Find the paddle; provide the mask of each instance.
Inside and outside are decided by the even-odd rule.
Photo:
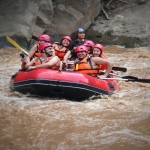
[[[18,45],[15,41],[10,38],[11,37],[6,36],[7,41],[11,43],[11,44],[17,48],[25,54],[28,55],[28,52],[26,51]]]
[[[112,70],[125,72],[127,71],[127,68],[121,67],[112,67]]]
[[[125,81],[138,82],[146,83],[150,83],[150,79],[138,79],[137,77],[131,76],[123,76],[120,78],[102,78],[105,80],[116,80]]]
[[[125,72],[127,71],[127,69],[122,67],[112,67],[112,70]],[[80,69],[76,70],[73,71],[75,71],[88,70],[92,70],[90,69]],[[96,69],[92,69],[95,70],[100,70],[102,69],[94,68]]]

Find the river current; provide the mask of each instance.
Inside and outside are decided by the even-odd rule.
[[[150,83],[118,81],[119,89],[110,96],[100,96],[80,102],[71,101],[63,99],[51,99],[47,97],[40,97],[28,94],[23,94],[16,92],[12,92],[9,88],[9,83],[11,76],[20,69],[21,61],[19,55],[20,51],[14,48],[6,47],[0,50],[0,149],[3,150],[150,150]],[[128,72],[116,72],[121,76],[125,76],[129,75],[143,79],[150,79],[150,47],[129,48],[125,48],[118,46],[105,46],[105,52],[109,59],[114,62],[114,66],[119,67],[126,67]]]

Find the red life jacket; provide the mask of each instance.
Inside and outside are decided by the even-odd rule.
[[[67,49],[66,47],[62,47],[60,50],[58,46],[59,45],[61,44],[59,42],[55,42],[53,45],[53,47],[55,51],[55,55],[59,57],[60,61],[62,61]]]

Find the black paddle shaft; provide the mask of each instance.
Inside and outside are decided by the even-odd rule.
[[[112,70],[125,72],[127,71],[127,68],[121,67],[112,67]]]
[[[150,79],[138,79],[137,77],[131,76],[124,76],[121,78],[125,79],[129,79],[126,81],[139,82],[146,83],[150,83]]]

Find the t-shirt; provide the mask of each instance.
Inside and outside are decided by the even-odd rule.
[[[83,41],[81,42],[77,40],[73,40],[70,45],[69,48],[70,51],[71,49],[72,56],[71,54],[70,60],[75,60],[77,57],[77,55],[74,51],[74,47],[81,45],[85,42]]]

